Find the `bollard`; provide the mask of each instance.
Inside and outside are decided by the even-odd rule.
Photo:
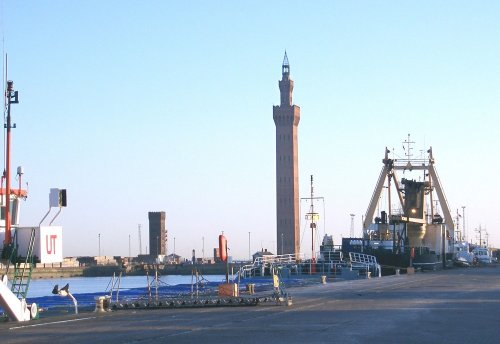
[[[251,283],[246,285],[246,290],[248,293],[249,294],[254,294],[255,292],[255,284]]]
[[[395,273],[398,277],[400,274],[400,269],[396,269],[395,271],[397,272]]]
[[[326,276],[324,275],[322,276],[321,277],[321,282],[322,284],[326,284]]]
[[[98,313],[110,311],[110,297],[108,296],[98,296],[94,298],[96,302],[96,306],[94,312]]]

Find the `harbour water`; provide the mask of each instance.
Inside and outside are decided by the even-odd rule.
[[[61,288],[69,282],[70,291],[73,295],[95,293],[105,293],[110,291],[112,283],[112,277],[72,277],[70,278],[40,279],[31,281],[29,289],[28,298],[34,298],[38,297],[51,296],[53,288],[56,284]],[[120,278],[120,291],[138,288],[146,288],[148,285],[148,277],[144,276],[125,276]],[[183,284],[191,284],[193,279],[192,276],[170,275],[159,277],[160,283],[164,286],[175,286]],[[210,282],[219,282],[225,279],[225,275],[208,275],[203,277],[204,280]],[[150,275],[149,280],[149,284],[153,283],[153,279]],[[118,281],[115,277],[115,285],[117,286]]]
[[[212,275],[204,276],[199,278],[198,288],[192,287],[192,283],[196,284],[196,279],[191,276],[171,275],[166,276],[160,276],[157,282],[153,277],[139,276],[129,276],[121,277],[121,279],[109,277],[81,277],[46,279],[40,279],[31,281],[27,298],[28,304],[35,303],[43,310],[66,308],[72,308],[73,304],[70,298],[52,294],[55,284],[60,289],[69,283],[69,291],[76,299],[79,307],[92,307],[95,303],[96,298],[102,296],[112,296],[112,300],[115,301],[119,298],[120,302],[127,300],[148,300],[157,295],[161,297],[175,297],[181,295],[189,295],[193,289],[202,292],[208,292],[215,289],[217,285],[225,279],[225,275]]]

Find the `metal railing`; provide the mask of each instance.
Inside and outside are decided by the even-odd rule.
[[[351,264],[351,270],[362,270],[371,271],[375,273],[379,277],[381,277],[381,267],[378,263],[375,256],[365,254],[356,252],[349,252],[349,256]]]
[[[265,270],[266,268],[270,268],[272,266],[287,266],[296,264],[302,258],[302,254],[285,254],[283,255],[266,255],[258,257],[254,260],[252,264],[248,264],[241,266],[237,274],[243,278],[248,277],[255,276],[258,271],[260,276],[264,276]]]

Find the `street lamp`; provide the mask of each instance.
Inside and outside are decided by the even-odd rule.
[[[251,232],[248,232],[248,247],[249,257],[249,261],[251,261],[251,254],[250,241],[251,243],[250,238]]]
[[[284,253],[284,233],[281,233],[281,255],[285,254]]]
[[[100,241],[101,235],[99,232],[98,237],[98,255],[100,258],[101,254],[101,248]]]
[[[466,225],[465,218],[465,206],[462,206],[462,213],[463,229],[465,240],[467,240],[467,235],[466,228],[465,223]]]

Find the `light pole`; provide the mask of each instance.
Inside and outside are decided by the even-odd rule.
[[[281,255],[285,254],[284,253],[284,233],[281,233]]]
[[[250,238],[251,232],[248,232],[248,247],[249,257],[249,261],[251,261],[251,254],[250,241],[251,243]]]
[[[131,256],[131,237],[129,233],[128,238],[128,255],[130,259]]]
[[[204,261],[204,236],[202,236],[202,264]]]
[[[159,236],[157,236],[157,248],[156,253],[158,257],[159,254]]]
[[[98,237],[98,254],[100,258],[101,255],[101,250],[100,239],[101,235],[99,232]]]
[[[176,260],[176,252],[175,254],[176,248],[175,250],[176,243],[176,239],[174,236],[174,241],[173,256],[173,262],[177,261]]]
[[[142,255],[142,246],[141,229],[141,224],[138,224],[138,232],[139,248],[139,255]]]
[[[464,237],[466,241],[467,239],[467,235],[466,228],[465,223],[466,225],[465,218],[465,206],[462,206],[462,213],[463,225]]]
[[[5,220],[5,234],[4,245],[9,247],[12,243],[11,228],[11,216],[10,211],[11,207],[10,200],[11,191],[10,186],[10,164],[11,142],[11,128],[15,128],[15,124],[11,125],[11,104],[18,104],[18,91],[13,91],[13,81],[9,80],[7,82],[7,89],[5,94],[7,103],[7,114],[5,126],[6,130],[6,151],[5,170],[4,170],[6,182],[5,191],[5,212],[4,216]]]

